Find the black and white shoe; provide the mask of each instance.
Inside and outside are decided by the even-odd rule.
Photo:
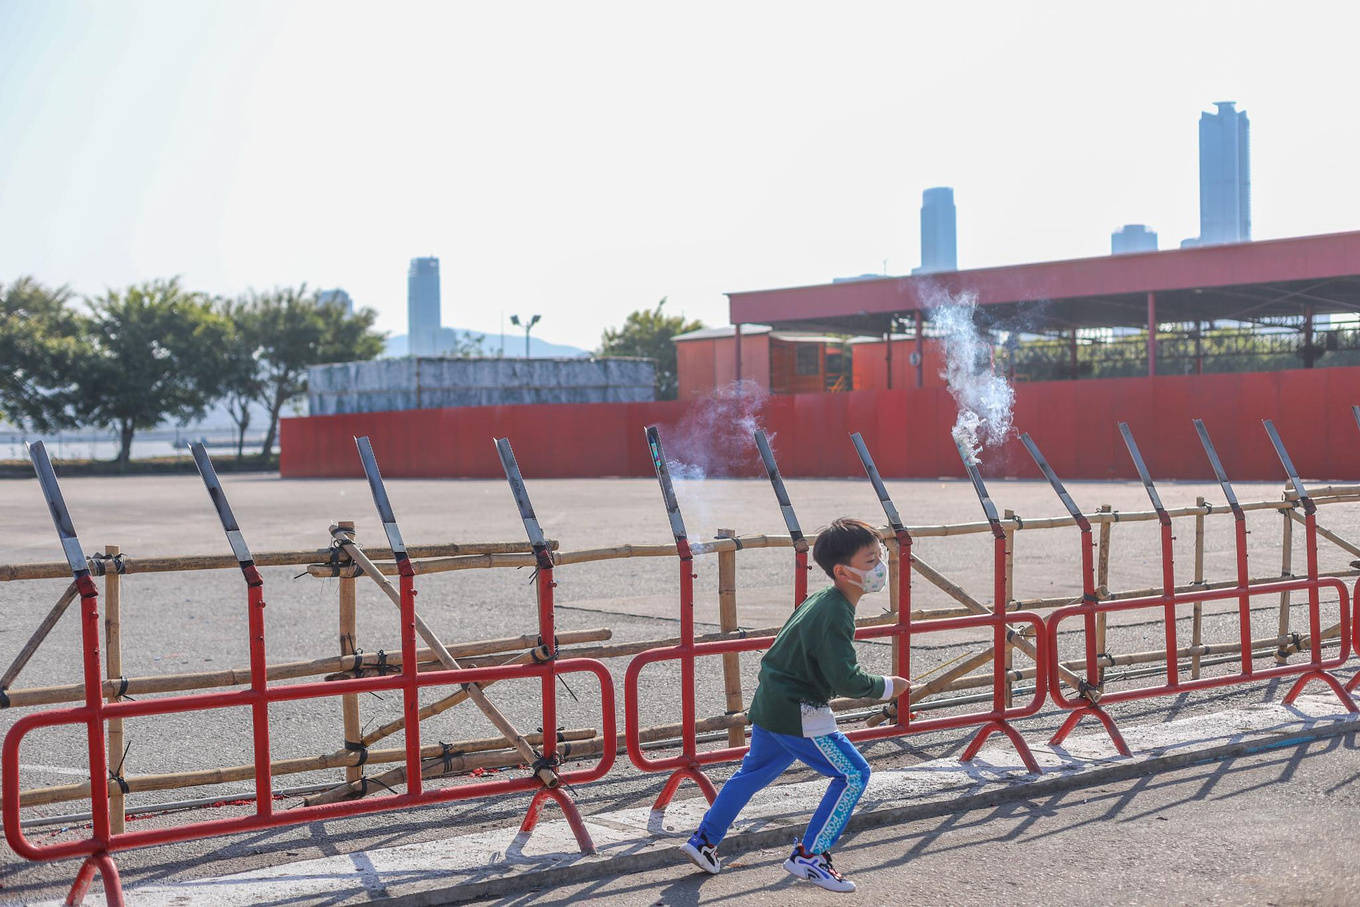
[[[810,881],[825,889],[836,892],[852,892],[856,890],[856,885],[833,868],[829,851],[810,855],[800,843],[783,865],[790,874],[800,879]]]
[[[721,861],[716,852],[716,846],[711,844],[696,831],[681,848],[682,852],[698,867],[709,874],[717,874],[721,868]]]

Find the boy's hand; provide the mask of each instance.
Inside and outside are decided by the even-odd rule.
[[[891,692],[888,698],[895,699],[909,692],[910,687],[908,679],[897,676],[888,676],[887,680],[891,688]]]

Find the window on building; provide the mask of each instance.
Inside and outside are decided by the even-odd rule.
[[[795,373],[800,376],[812,376],[820,373],[820,346],[816,344],[800,344],[796,349]]]

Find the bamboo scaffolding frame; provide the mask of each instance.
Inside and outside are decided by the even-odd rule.
[[[309,574],[341,578],[341,657],[281,664],[267,670],[271,680],[335,671],[353,673],[378,664],[379,655],[355,655],[352,624],[346,653],[344,603],[347,580],[352,591],[356,574],[368,573],[395,603],[401,598],[382,575],[396,572],[394,564],[377,564],[374,560],[392,554],[386,548],[352,554],[357,545],[336,539],[342,552],[350,553],[358,568],[313,563],[331,558],[331,549],[267,553],[256,558],[260,566],[308,564]],[[113,640],[119,639],[117,607],[106,608],[106,637],[110,658],[103,694],[111,700],[122,688],[128,693],[170,692],[249,683],[248,669],[127,679],[125,687]],[[462,569],[532,566],[535,560],[524,543],[488,543],[468,545],[437,545],[410,549],[417,574]],[[505,737],[422,748],[426,777],[444,776],[450,750],[470,754],[452,757],[455,772],[527,764],[524,749],[543,738],[536,734],[514,740],[500,727]],[[721,632],[698,637],[702,641],[774,635],[779,627],[736,631],[735,552],[740,548],[784,548],[794,544],[788,536],[760,535],[695,544],[695,555],[719,555],[719,601],[729,592],[732,603],[730,619],[720,611]],[[491,656],[535,643],[536,637],[526,636],[445,646],[421,633],[431,647],[418,652],[418,660],[430,660],[431,670],[491,661]],[[912,687],[908,701],[915,703],[940,693],[987,685],[993,681],[992,673],[969,675],[992,658],[991,650],[975,653],[929,681]],[[194,772],[126,778],[130,791],[157,790],[251,778],[254,766],[233,766]],[[1160,593],[1160,589],[1108,592],[1108,541],[1113,523],[1156,520],[1156,511],[1115,514],[1106,506],[1088,518],[1101,529],[1100,598],[1114,600]],[[963,607],[913,611],[913,621],[992,612],[934,568],[914,557],[917,572]],[[1236,582],[1203,583],[1204,521],[1208,516],[1229,514],[1225,507],[1208,505],[1201,496],[1195,506],[1168,511],[1171,517],[1196,519],[1195,582],[1177,590],[1231,588]],[[622,546],[554,553],[553,562],[560,565],[632,557],[676,556],[675,545]],[[237,567],[232,557],[122,559],[128,574]],[[1071,516],[1018,521],[1009,510],[1002,524],[1007,533],[1007,600],[1013,597],[1013,543],[1016,532],[1075,525]],[[337,767],[356,768],[362,754],[352,751],[273,762],[273,775]],[[698,732],[727,730],[730,746],[745,740],[738,672],[735,704],[728,684],[728,714],[695,723]],[[623,657],[681,641],[678,637],[562,650],[562,657]],[[10,691],[13,707],[81,699],[83,684]],[[1177,650],[1177,658],[1191,657],[1195,677],[1201,655],[1240,652],[1241,644],[1205,645],[1200,640],[1201,606],[1196,602],[1193,644]],[[21,806],[88,797],[89,783],[23,791]],[[67,564],[0,566],[0,581],[49,578],[70,575]],[[563,759],[599,755],[604,745],[593,728],[566,732],[574,745],[563,747]],[[911,528],[913,537],[946,537],[991,531],[989,523]],[[61,601],[26,647],[6,677],[16,676],[64,611]],[[1025,652],[1028,642],[1021,631],[1010,629],[1006,649],[1008,684],[1035,676],[1033,667],[1015,671],[1011,659],[1014,646]],[[1292,522],[1302,522],[1288,497],[1283,501],[1242,504],[1242,510],[1276,510],[1282,514],[1286,540],[1292,536]],[[1310,645],[1307,637],[1295,638],[1284,625],[1277,637],[1250,642],[1253,649],[1274,645],[1279,652],[1292,653]],[[1314,500],[1319,504],[1360,501],[1360,486],[1330,486],[1318,489]],[[1165,660],[1164,650],[1098,658],[1100,668]],[[679,737],[680,724],[643,728],[642,742],[659,743]],[[91,559],[92,572],[105,576],[105,599],[118,602],[118,572],[107,572],[102,561]],[[596,642],[610,639],[610,631],[604,629],[559,634],[559,642]],[[1013,603],[1020,608],[1060,607],[1076,600],[1071,596]],[[367,762],[401,761],[404,750],[367,750]],[[1360,548],[1319,526],[1318,535],[1360,557]],[[364,746],[399,729],[398,723],[364,735]],[[832,705],[838,711],[880,703],[837,699]],[[855,621],[861,627],[893,622],[894,613]],[[1285,541],[1282,572],[1289,573],[1292,545]],[[1083,664],[1080,660],[1061,664],[1065,679]],[[475,695],[461,690],[447,698],[455,704]],[[350,777],[338,790],[366,786],[364,782]],[[1339,627],[1334,625],[1320,635],[1325,641],[1337,637]],[[526,651],[503,663],[523,663],[533,656]],[[723,583],[723,564],[731,564],[731,584]],[[120,755],[110,721],[110,750]],[[393,772],[367,781],[380,787]],[[1360,571],[1322,573],[1326,576],[1356,576]],[[1287,596],[1281,595],[1282,620],[1287,620]],[[385,663],[399,666],[402,657],[396,652]],[[1249,581],[1251,585],[1278,581],[1273,577]],[[70,796],[47,800],[59,791],[75,792]],[[404,780],[405,768],[400,767],[393,785]],[[114,785],[109,796],[121,799],[121,791]],[[68,591],[66,604],[75,597],[74,583]],[[118,546],[108,546],[107,554],[118,554]]]
[[[1204,586],[1205,527],[1203,514],[1196,514],[1195,519],[1195,537],[1194,566],[1192,586]],[[1202,642],[1203,602],[1195,601],[1192,606],[1192,647],[1198,647]],[[1197,653],[1191,657],[1191,679],[1199,679],[1201,671],[1201,656]],[[1203,506],[1206,500],[1199,495],[1196,500],[1197,506]]]
[[[477,683],[468,683],[463,687],[474,703],[528,763],[535,763],[540,757],[525,738],[493,703],[488,700]],[[334,525],[331,530],[333,537],[354,562],[360,566],[399,609],[401,605],[401,594],[382,576],[363,550]],[[445,667],[456,671],[461,666],[417,612],[414,617],[416,632],[433,650]],[[547,766],[536,769],[535,773],[547,788],[556,788],[560,782],[556,772]]]

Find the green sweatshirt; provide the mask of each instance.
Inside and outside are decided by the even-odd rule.
[[[761,661],[758,685],[748,712],[750,722],[769,731],[794,736],[817,736],[835,729],[827,705],[833,695],[882,699],[887,691],[886,678],[867,673],[860,667],[852,644],[855,630],[853,605],[832,585],[808,597],[790,616]]]

